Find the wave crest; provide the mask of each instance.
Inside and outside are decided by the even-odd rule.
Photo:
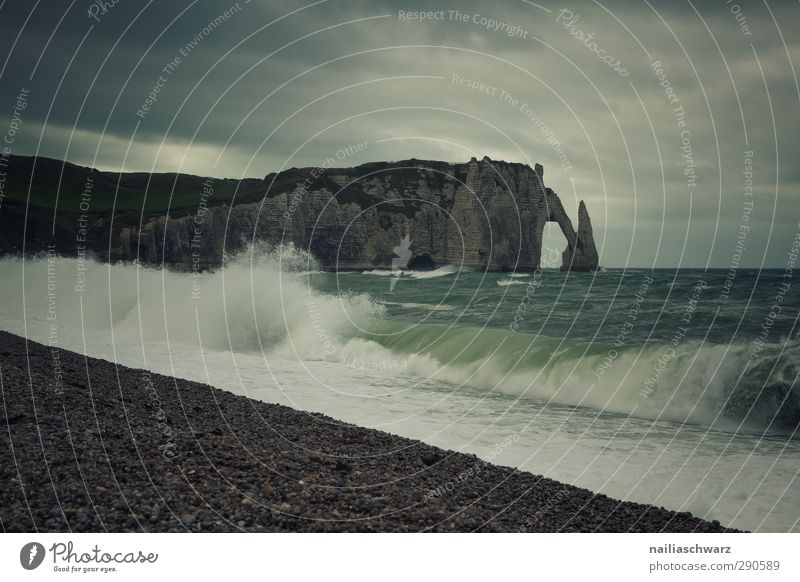
[[[800,425],[800,396],[795,382],[800,370],[800,343],[794,340],[765,345],[759,359],[751,361],[749,344],[710,345],[687,340],[677,346],[666,344],[618,348],[608,344],[575,342],[493,328],[452,327],[436,324],[409,325],[385,319],[385,306],[366,294],[324,293],[313,287],[308,273],[319,269],[309,254],[290,246],[275,248],[258,245],[229,258],[222,269],[205,273],[183,272],[125,264],[110,265],[70,258],[0,259],[0,292],[4,298],[0,312],[3,327],[20,334],[38,327],[45,335],[52,324],[66,336],[70,327],[74,335],[98,332],[137,342],[175,342],[192,349],[264,353],[271,357],[363,364],[371,369],[396,368],[391,362],[403,361],[403,367],[392,371],[479,390],[656,419],[747,429],[795,431]],[[444,276],[458,269],[427,271],[429,277]]]

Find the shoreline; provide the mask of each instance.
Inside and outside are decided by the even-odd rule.
[[[341,422],[323,415],[260,402],[206,385],[121,366],[0,332],[0,373],[4,429],[0,454],[0,524],[5,532],[203,531],[306,532],[557,532],[722,532],[735,530],[682,513],[631,502],[625,502],[508,467],[493,465],[474,456],[441,449],[414,440]],[[56,360],[61,371],[58,380],[53,372]]]

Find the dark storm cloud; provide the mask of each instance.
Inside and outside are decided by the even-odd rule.
[[[87,0],[73,2],[5,3],[0,10],[0,48],[8,60],[1,78],[0,129],[8,125],[20,89],[31,91],[14,152],[47,155],[101,168],[172,171],[231,176],[261,176],[283,167],[316,165],[347,144],[368,140],[368,150],[343,162],[348,165],[379,159],[429,158],[463,162],[471,156],[545,164],[546,178],[573,214],[579,198],[588,200],[605,265],[670,265],[727,266],[735,254],[745,202],[754,201],[742,263],[783,265],[800,217],[798,149],[800,110],[795,70],[800,66],[800,42],[789,24],[798,18],[798,4],[745,2],[523,2],[358,2],[334,0],[305,4],[293,2],[136,2],[120,0],[104,13]],[[753,150],[754,197],[744,197],[745,152]],[[677,101],[671,103],[651,64],[660,61]],[[436,19],[418,22],[399,15],[420,10],[436,12]],[[676,105],[685,108],[684,127],[677,126]],[[462,78],[484,85],[473,90],[458,82]],[[684,172],[690,165],[697,174],[695,187]],[[690,159],[681,136],[688,130]]]

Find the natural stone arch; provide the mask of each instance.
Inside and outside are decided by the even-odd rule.
[[[560,200],[552,189],[545,188],[546,221],[556,222],[566,239],[567,246],[562,255],[561,271],[594,271],[598,269],[599,258],[593,237],[591,221],[584,200],[580,201],[578,211],[578,228],[576,232],[569,217],[566,213]],[[541,241],[541,234],[538,239]]]

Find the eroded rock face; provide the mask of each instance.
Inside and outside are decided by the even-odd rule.
[[[534,270],[540,265],[544,222],[557,221],[567,241],[562,270],[595,270],[599,263],[586,206],[581,201],[577,233],[556,194],[543,186],[543,169],[538,163],[533,171],[528,165],[472,159],[466,165],[413,160],[394,163],[371,163],[355,168],[326,170],[315,177],[302,169],[268,176],[265,182],[266,197],[257,202],[207,207],[202,214],[151,218],[140,228],[128,226],[121,229],[113,259],[139,259],[147,262],[186,265],[193,255],[202,267],[220,266],[223,253],[241,250],[251,241],[291,244],[310,251],[327,269],[391,268],[397,243],[408,234],[413,254],[410,264],[433,268],[448,264],[495,271]]]
[[[563,253],[561,271],[594,271],[598,269],[598,253],[594,241],[591,222],[585,203],[581,199],[578,210],[578,227],[577,232],[573,231],[569,218],[565,216],[561,219],[566,223],[561,227],[567,239],[567,247]]]
[[[570,244],[565,251],[564,256],[564,262],[562,266],[562,270],[580,271],[592,271],[597,270],[599,263],[599,256],[594,241],[591,221],[585,203],[581,200],[579,204],[578,213],[578,228],[574,247]]]

